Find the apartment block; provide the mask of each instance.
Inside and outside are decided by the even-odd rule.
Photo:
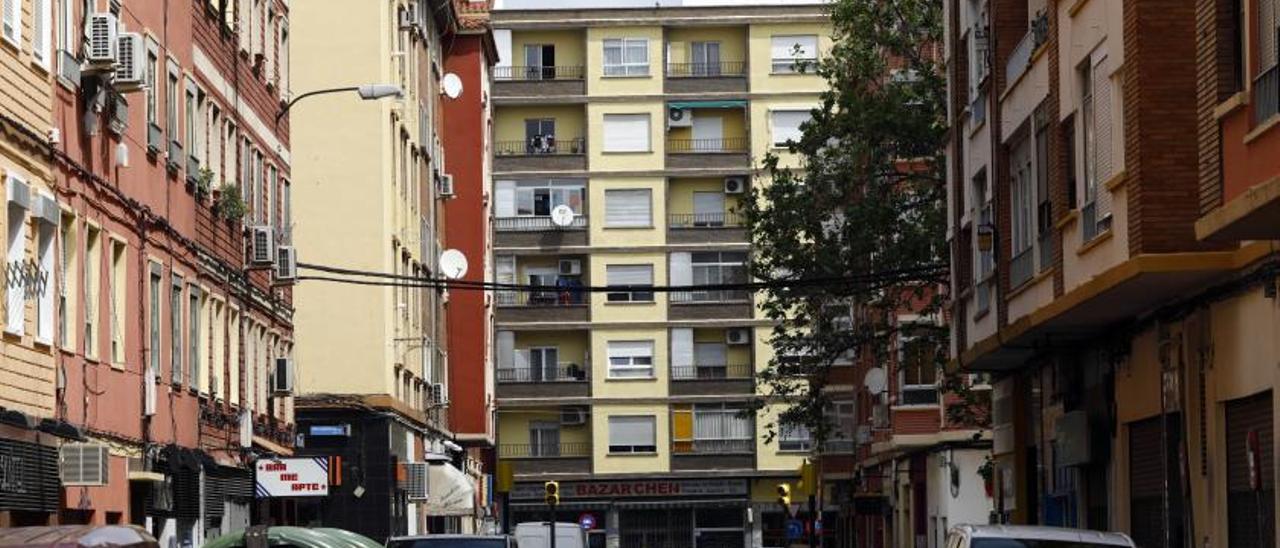
[[[796,166],[783,145],[795,137],[827,84],[811,65],[830,49],[830,23],[822,6],[728,6],[494,11],[492,17],[499,59],[493,73],[493,267],[495,281],[537,288],[495,291],[494,344],[499,469],[510,471],[504,524],[546,520],[549,514],[542,498],[543,481],[559,480],[563,502],[556,510],[560,522],[591,514],[597,525],[587,534],[613,546],[682,545],[770,546],[784,544],[785,517],[774,501],[776,485],[794,481],[811,448],[807,431],[787,426],[770,442],[765,434],[777,411],[771,407],[759,416],[741,412],[757,395],[753,379],[770,361],[769,324],[748,292],[734,289],[654,291],[649,287],[745,283],[749,242],[738,206],[753,185],[766,184],[758,163],[771,151]]]

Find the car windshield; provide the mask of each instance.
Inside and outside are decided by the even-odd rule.
[[[985,538],[972,539],[970,547],[975,548],[1119,548],[1111,544],[1102,544],[1085,542],[1045,540],[1023,539]]]
[[[463,538],[455,537],[447,538],[396,539],[390,540],[387,545],[388,548],[507,548],[504,539],[482,538]]]

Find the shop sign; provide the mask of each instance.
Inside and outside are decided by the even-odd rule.
[[[560,497],[566,499],[596,499],[701,496],[745,496],[749,493],[746,480],[637,480],[632,481],[560,482]],[[511,493],[512,500],[540,499],[544,496],[543,486],[539,484],[517,484]]]
[[[325,496],[328,494],[329,481],[328,470],[328,459],[324,457],[306,458],[262,459],[256,462],[255,484],[257,498]]]

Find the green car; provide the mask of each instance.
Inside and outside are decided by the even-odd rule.
[[[266,546],[272,548],[382,548],[382,545],[364,536],[345,530],[329,528],[309,528],[284,526],[266,528]],[[245,539],[246,532],[255,529],[251,528],[248,530],[235,532],[217,538],[205,544],[203,548],[248,548]]]

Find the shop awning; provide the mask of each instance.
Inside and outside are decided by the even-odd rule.
[[[475,488],[470,476],[449,464],[431,464],[429,475],[429,494],[426,509],[427,515],[442,516],[474,515]]]
[[[705,101],[673,101],[668,103],[668,107],[674,109],[689,109],[700,108],[704,109],[713,108],[746,108],[747,104],[746,100],[709,100]]]

